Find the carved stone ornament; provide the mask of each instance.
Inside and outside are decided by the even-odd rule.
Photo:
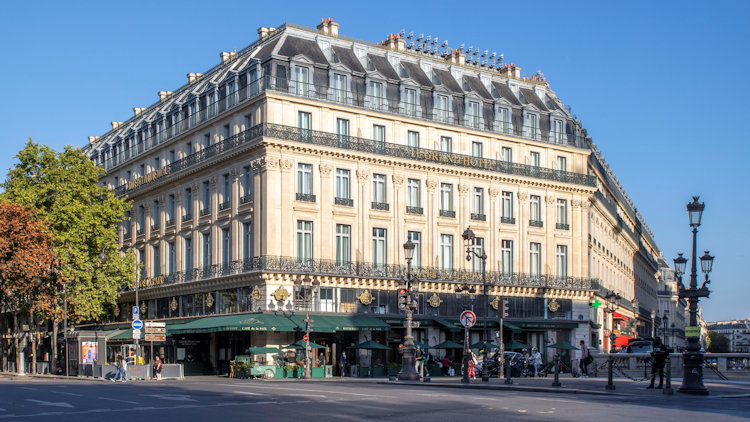
[[[210,293],[208,293],[206,299],[206,305],[208,308],[212,308],[214,301],[213,295]]]
[[[427,189],[432,191],[433,190],[437,187],[438,183],[438,182],[436,179],[432,178],[428,178],[426,181],[426,185]]]
[[[560,305],[557,301],[556,299],[552,299],[548,304],[548,309],[552,312],[556,312],[560,309]]]
[[[272,296],[279,302],[284,302],[289,296],[289,292],[282,286],[280,286],[277,290],[272,293]]]
[[[582,202],[583,201],[577,200],[572,200],[571,203],[572,208],[577,209],[581,208]]]
[[[488,191],[489,195],[492,200],[496,199],[500,192],[501,191],[497,188],[492,187],[488,189]]]
[[[357,169],[356,174],[359,183],[366,183],[369,177],[369,171],[362,169]]]
[[[499,308],[500,303],[500,299],[497,295],[490,303],[490,305],[493,309],[497,311]]]
[[[326,177],[330,174],[332,170],[332,166],[328,164],[320,164],[319,167],[319,169],[321,176]]]
[[[360,294],[357,298],[362,304],[366,306],[370,305],[373,301],[373,297],[369,290],[366,290]]]
[[[527,192],[518,192],[517,197],[518,195],[519,200],[524,201],[525,201],[528,199],[529,195]]]
[[[438,308],[443,301],[436,293],[433,293],[433,294],[427,301],[430,306],[434,308]]]
[[[286,159],[282,160],[281,161],[281,166],[283,171],[288,171],[292,169],[293,165],[293,161]]]
[[[177,302],[175,297],[173,297],[170,303],[170,308],[172,311],[176,311],[178,308],[178,302]]]
[[[465,184],[463,183],[458,185],[458,190],[461,195],[466,195],[469,191],[470,188],[468,184]]]
[[[141,315],[143,315],[147,314],[147,312],[148,308],[145,302],[146,301],[142,301],[142,303],[140,307],[140,311]]]
[[[404,176],[400,175],[394,175],[392,176],[393,184],[396,186],[400,186],[403,184],[404,180]]]
[[[549,205],[554,203],[556,198],[550,195],[546,195],[545,198],[545,203]]]
[[[218,176],[215,175],[210,178],[210,185],[212,190],[216,190],[215,189],[218,183]]]
[[[271,157],[272,158],[266,158],[265,160],[265,164],[266,168],[271,169],[275,169],[279,168],[279,160],[280,159]]]
[[[253,300],[258,301],[260,301],[262,298],[262,293],[258,286],[259,285],[255,285],[252,291],[251,295]]]
[[[239,181],[238,180],[241,174],[240,169],[235,167],[230,170],[230,175],[233,182]]]

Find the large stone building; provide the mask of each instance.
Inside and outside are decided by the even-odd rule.
[[[745,319],[743,320],[733,320],[710,322],[706,322],[706,327],[709,332],[713,331],[726,336],[729,341],[729,352],[736,353],[750,353],[750,319]]]
[[[298,341],[306,307],[315,319],[312,339],[325,346],[323,358],[328,364],[345,349],[364,340],[376,340],[394,351],[359,355],[363,366],[399,360],[397,350],[403,336],[403,316],[397,308],[397,287],[407,271],[403,245],[408,239],[417,245],[411,268],[419,280],[416,339],[429,345],[463,338],[456,319],[463,308],[473,308],[496,335],[499,298],[511,301],[503,338],[518,340],[551,354],[544,345],[560,340],[575,342],[581,339],[604,348],[610,333],[627,334],[624,321],[640,321],[656,307],[656,246],[647,227],[582,126],[557,97],[541,74],[524,77],[519,67],[492,56],[452,49],[433,40],[395,34],[376,44],[339,36],[339,24],[326,19],[314,30],[290,24],[258,30],[259,39],[240,51],[221,54],[221,63],[206,72],[188,74],[188,83],[171,92],[161,90],[157,104],[136,109],[127,122],[112,122],[112,131],[91,140],[84,150],[108,171],[102,181],[134,202],[120,235],[122,248],[133,252],[141,264],[139,300],[144,318],[168,320],[168,341],[156,347],[170,361],[195,361],[219,369],[248,346],[279,346]],[[482,266],[478,259],[468,261],[462,234],[468,227],[476,234],[472,249],[487,253],[488,310],[481,298]],[[137,292],[124,290],[110,319],[127,322]],[[608,314],[594,305],[611,290],[623,297]],[[312,301],[304,301],[310,281],[319,286]],[[481,328],[472,332],[472,342],[479,340]]]

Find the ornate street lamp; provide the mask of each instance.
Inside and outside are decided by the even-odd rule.
[[[414,341],[412,332],[413,324],[413,311],[418,306],[413,294],[418,289],[419,280],[411,274],[411,265],[416,246],[410,239],[403,246],[407,263],[407,275],[405,280],[402,278],[403,285],[399,286],[398,299],[399,309],[406,311],[405,328],[405,333],[402,358],[402,366],[398,376],[398,380],[415,381],[419,380],[419,375],[416,371],[416,362]],[[414,287],[411,286],[414,282]]]
[[[479,258],[482,263],[483,297],[484,308],[482,317],[483,323],[483,341],[484,345],[483,349],[482,382],[489,382],[489,372],[487,369],[488,360],[487,353],[487,345],[489,340],[488,335],[488,327],[489,299],[487,293],[487,288],[486,265],[487,256],[483,247],[480,255],[475,249],[476,238],[474,233],[469,227],[461,234],[465,244],[466,252],[466,260],[471,262],[474,257]],[[467,349],[468,345],[465,345],[465,350]]]
[[[297,289],[297,299],[304,302],[306,317],[303,321],[306,323],[305,330],[305,336],[307,340],[305,342],[305,364],[304,371],[302,379],[311,379],[311,360],[310,358],[312,351],[310,344],[310,335],[312,331],[314,320],[310,318],[309,312],[310,308],[310,302],[312,301],[317,290],[320,285],[320,281],[316,279],[313,281],[308,274],[307,274],[301,279],[295,279],[294,284]]]
[[[607,303],[606,307],[604,309],[604,313],[611,313],[611,324],[609,340],[610,340],[610,351],[617,337],[614,333],[614,314],[617,309],[622,298],[620,294],[613,291],[609,291],[605,294],[604,298]]]
[[[662,317],[663,327],[663,332],[664,340],[665,344],[668,343],[667,333],[668,323],[668,317],[667,312],[666,310]],[[674,345],[671,346],[674,347]]]
[[[709,296],[710,292],[707,287],[710,282],[708,275],[711,270],[714,257],[709,255],[708,250],[701,258],[701,268],[705,275],[705,280],[702,286],[698,289],[697,280],[697,260],[696,256],[697,236],[697,229],[701,223],[702,213],[705,207],[704,203],[698,203],[699,197],[694,195],[693,202],[686,205],[689,216],[689,223],[693,234],[691,271],[689,288],[685,289],[682,280],[687,260],[680,254],[674,261],[676,274],[678,278],[679,297],[688,300],[689,306],[691,331],[695,329],[698,324],[697,320],[698,304],[700,298]],[[691,335],[687,337],[686,349],[683,355],[683,381],[678,391],[691,394],[707,395],[708,391],[703,382],[703,354],[700,349],[700,341],[699,336]]]

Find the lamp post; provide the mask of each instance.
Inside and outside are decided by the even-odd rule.
[[[607,305],[603,310],[611,314],[611,326],[609,340],[610,338],[610,350],[611,350],[617,336],[614,333],[614,313],[617,309],[622,298],[620,294],[613,291],[608,291],[603,298],[607,301]]]
[[[668,323],[668,316],[666,312],[666,310],[662,317],[663,327],[663,333],[665,344],[668,343],[667,331]],[[671,346],[674,347],[674,345]]]
[[[297,299],[303,301],[305,305],[306,316],[304,320],[305,324],[305,336],[306,340],[305,351],[305,364],[304,371],[302,379],[311,379],[311,363],[310,356],[312,352],[310,344],[310,335],[312,331],[314,320],[311,319],[309,314],[310,304],[314,297],[316,291],[320,284],[319,280],[311,280],[308,273],[301,279],[297,278],[294,282],[295,286],[298,290]]]
[[[138,307],[139,305],[139,278],[140,272],[138,266],[138,262],[133,268],[135,268],[135,280],[134,284],[135,296],[135,306]],[[106,253],[106,249],[111,245],[118,242],[116,241],[110,241],[102,247],[102,250],[99,255],[99,260],[103,263],[105,262],[108,256]],[[140,351],[139,342],[140,338],[134,338],[135,348],[135,358],[134,365],[138,365],[140,361]],[[67,364],[67,339],[66,341],[66,366]],[[142,318],[139,307],[139,318]],[[67,374],[67,366],[66,368],[66,376]],[[153,356],[153,349],[152,353]]]
[[[482,318],[483,322],[483,341],[484,345],[483,349],[482,382],[489,382],[489,373],[487,370],[488,359],[487,354],[487,344],[489,340],[488,335],[487,318],[489,307],[489,301],[487,293],[486,263],[487,257],[482,246],[481,256],[476,250],[475,245],[476,238],[474,233],[469,227],[462,233],[466,249],[466,260],[471,262],[474,257],[481,259],[482,265],[483,295],[484,309]]]
[[[64,307],[63,324],[64,334],[65,356],[65,368],[64,375],[68,377],[68,364],[69,360],[68,345],[68,338],[67,317],[68,313],[67,312],[67,281],[63,282],[64,300]],[[55,337],[54,341],[56,344],[57,340]]]
[[[471,358],[469,346],[470,339],[469,336],[469,327],[464,327],[464,343],[462,363],[462,383],[469,383],[468,370],[468,363]],[[465,283],[457,287],[455,291],[457,294],[461,294],[461,302],[464,309],[469,309],[469,305],[470,301],[473,301],[476,290],[474,287]]]
[[[655,321],[656,313],[653,309],[650,314],[651,318],[651,336],[653,339],[656,335],[656,325]]]
[[[707,286],[710,282],[708,275],[711,271],[714,257],[709,255],[708,251],[700,258],[702,271],[705,275],[705,280],[702,286],[698,289],[697,261],[696,256],[697,234],[705,204],[698,202],[699,196],[693,196],[693,202],[686,205],[689,216],[689,224],[692,229],[692,257],[689,289],[685,289],[682,280],[682,274],[684,274],[687,261],[680,252],[674,262],[675,270],[678,280],[679,297],[688,299],[690,316],[689,323],[692,330],[697,326],[698,301],[702,297],[708,297],[710,293]],[[703,382],[703,354],[700,349],[700,343],[699,336],[691,335],[687,337],[686,349],[683,355],[683,378],[682,383],[678,391],[684,393],[702,395],[707,395],[708,391]]]
[[[405,325],[405,333],[402,358],[402,366],[398,376],[398,380],[405,381],[419,381],[419,375],[416,371],[416,365],[415,348],[412,330],[412,325],[413,311],[417,305],[412,292],[412,283],[415,282],[414,290],[416,292],[419,280],[412,276],[411,269],[411,264],[415,250],[416,245],[408,239],[403,246],[407,263],[407,273],[406,280],[402,279],[403,285],[399,287],[398,297],[398,302],[399,309],[404,310],[406,314]]]

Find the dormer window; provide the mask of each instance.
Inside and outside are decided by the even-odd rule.
[[[563,120],[559,119],[553,119],[552,124],[552,140],[554,143],[561,144],[563,143]]]
[[[236,85],[234,81],[229,81],[226,86],[227,94],[227,108],[232,107],[236,104]]]
[[[332,100],[343,104],[346,100],[348,95],[347,92],[347,76],[343,74],[334,73],[332,76],[331,85],[332,96]]]
[[[385,93],[383,83],[374,81],[370,81],[368,86],[370,101],[370,103],[374,109],[379,110],[383,109],[385,106]]]
[[[404,91],[404,97],[403,101],[404,105],[404,111],[406,115],[411,116],[416,116],[417,107],[417,103],[416,96],[417,98],[417,93],[415,89],[405,88]]]
[[[526,137],[533,139],[537,139],[539,134],[538,129],[538,115],[529,113],[526,116],[526,120],[524,130]]]
[[[308,68],[304,67],[294,67],[294,72],[293,74],[294,78],[293,82],[292,90],[296,95],[307,96],[309,89],[309,72]]]
[[[449,114],[449,101],[448,96],[444,95],[437,95],[435,103],[435,113],[437,121],[443,123],[447,123]]]
[[[507,108],[498,108],[496,115],[496,130],[501,133],[506,134],[510,134],[510,110]]]
[[[472,128],[478,129],[480,125],[479,107],[479,103],[474,101],[469,101],[467,105],[466,115],[467,117],[467,125]]]

